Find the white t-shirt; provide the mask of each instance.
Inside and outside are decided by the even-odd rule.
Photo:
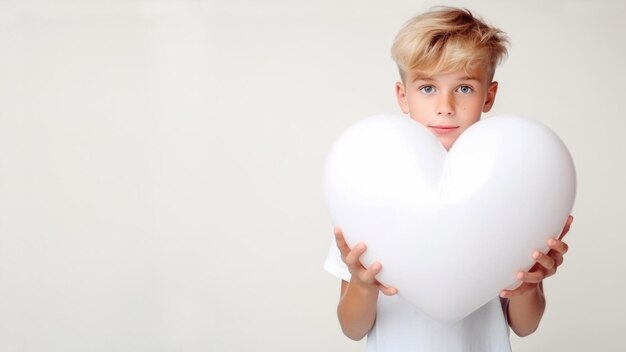
[[[511,352],[509,330],[503,308],[503,302],[498,296],[462,320],[454,323],[441,323],[430,318],[399,296],[387,296],[380,294],[378,299],[376,321],[367,338],[367,352]],[[341,259],[340,253],[333,240],[324,265],[325,269],[336,277],[349,282],[351,276],[345,264]]]

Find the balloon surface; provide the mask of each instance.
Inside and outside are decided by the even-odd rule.
[[[501,290],[517,284],[516,273],[533,265],[532,253],[536,250],[547,252],[547,239],[559,235],[573,206],[576,189],[575,167],[566,146],[552,131],[534,120],[512,116],[491,117],[478,122],[466,129],[448,152],[424,126],[407,117],[395,115],[380,115],[361,120],[344,132],[333,146],[326,160],[324,179],[327,205],[333,223],[341,228],[350,247],[364,241],[368,249],[361,259],[366,267],[374,261],[381,262],[383,269],[377,278],[383,284],[396,287],[399,295],[433,318],[442,321],[460,320],[498,295]]]

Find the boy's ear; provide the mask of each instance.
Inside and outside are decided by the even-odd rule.
[[[488,88],[486,97],[483,108],[482,112],[489,112],[491,109],[495,101],[495,99],[497,92],[498,87],[498,83],[497,81],[493,81],[492,83],[491,81],[489,88]]]
[[[395,86],[395,91],[398,104],[403,113],[407,114],[409,111],[408,104],[406,96],[406,92],[404,84],[402,82],[398,81]]]

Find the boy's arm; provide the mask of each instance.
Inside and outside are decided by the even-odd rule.
[[[533,254],[536,264],[527,272],[522,272],[518,273],[518,278],[522,283],[516,290],[503,290],[500,297],[509,298],[508,311],[508,319],[511,329],[519,336],[527,336],[534,332],[537,328],[544,312],[545,308],[545,298],[543,290],[543,280],[546,278],[555,274],[557,269],[563,262],[563,256],[567,252],[568,248],[567,244],[560,240],[568,233],[573,219],[570,215],[559,238],[560,239],[549,239],[548,244],[550,249],[548,253],[544,254],[538,251]]]
[[[378,282],[375,278],[382,268],[381,264],[377,262],[373,263],[369,268],[365,268],[360,262],[361,255],[365,252],[366,248],[365,244],[359,243],[351,250],[346,243],[340,228],[335,228],[335,238],[343,260],[347,266],[351,274],[351,279],[349,283],[342,280],[341,287],[341,296],[337,311],[340,324],[345,335],[354,340],[360,340],[370,331],[375,321],[377,302],[379,292],[388,295],[396,295],[397,289],[390,287],[386,287]]]

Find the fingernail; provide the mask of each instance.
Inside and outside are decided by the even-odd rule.
[[[540,254],[538,253],[540,252],[536,251],[533,253],[533,258],[536,259],[538,259]]]

